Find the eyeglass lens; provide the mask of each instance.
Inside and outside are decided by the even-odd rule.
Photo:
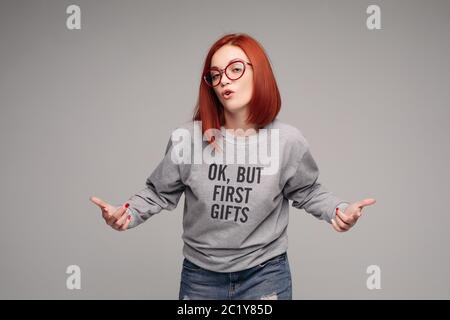
[[[241,77],[243,74],[245,66],[242,62],[238,61],[231,64],[225,69],[225,73],[227,77],[231,80],[235,80]],[[210,85],[215,86],[220,82],[221,78],[221,73],[219,70],[215,70],[213,69],[206,73],[205,79]]]

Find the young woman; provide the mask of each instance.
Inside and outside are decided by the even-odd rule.
[[[280,94],[267,56],[259,43],[247,34],[229,34],[216,41],[209,51],[203,69],[198,102],[193,118],[176,129],[169,140],[163,159],[147,179],[145,188],[134,195],[122,207],[115,207],[96,197],[91,197],[91,201],[98,205],[107,224],[120,232],[135,227],[163,209],[172,210],[176,207],[183,192],[185,196],[183,223],[184,256],[179,295],[179,299],[292,299],[291,276],[287,254],[287,231],[290,199],[294,208],[303,209],[317,218],[329,222],[337,232],[348,231],[358,220],[364,207],[375,203],[375,199],[366,199],[351,204],[338,198],[318,182],[319,170],[313,158],[307,141],[298,129],[277,119],[281,104]]]

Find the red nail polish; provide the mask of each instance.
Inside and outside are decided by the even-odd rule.
[[[131,220],[131,215],[128,215],[128,218],[126,219]]]
[[[128,208],[129,207],[129,203],[126,203],[125,206],[125,208]]]

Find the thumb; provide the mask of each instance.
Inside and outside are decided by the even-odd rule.
[[[358,202],[358,207],[361,211],[364,207],[372,205],[376,203],[376,200],[372,198],[368,198]]]
[[[97,197],[93,196],[91,196],[89,200],[98,206],[103,209],[107,208],[108,204],[101,199]]]
[[[356,212],[357,219],[358,218],[360,218],[362,214],[362,211],[359,207]]]

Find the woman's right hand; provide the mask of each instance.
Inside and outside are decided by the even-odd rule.
[[[101,207],[102,215],[106,223],[114,229],[118,231],[126,231],[131,220],[131,216],[128,209],[128,203],[120,207],[116,207],[109,204],[97,197],[90,197],[90,201],[97,205],[100,209]]]

